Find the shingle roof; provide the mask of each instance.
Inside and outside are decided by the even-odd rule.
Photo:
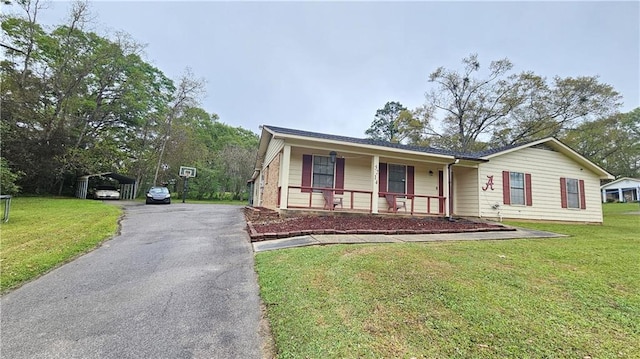
[[[531,141],[531,142],[520,144],[515,144],[486,150],[468,154],[469,156],[474,157],[480,158],[491,155],[518,147],[523,146],[527,144],[536,141]]]
[[[405,150],[424,153],[457,157],[462,154],[452,151],[430,147],[426,147],[407,145],[379,140],[358,138],[343,136],[312,132],[286,128],[269,125],[265,125],[263,126],[276,133],[305,137],[346,142],[356,144],[360,144],[378,146]],[[470,157],[465,155],[464,157]]]
[[[489,161],[488,157],[503,152],[530,145],[536,142],[545,142],[551,140],[557,142],[563,147],[574,153],[573,157],[593,168],[596,173],[601,173],[601,178],[609,178],[613,179],[613,176],[572,149],[558,140],[551,137],[543,139],[486,150],[473,153],[465,153],[429,147],[406,145],[379,140],[358,138],[328,134],[298,130],[269,125],[262,126],[271,132],[286,135],[296,136],[326,140],[330,140],[349,143],[367,145],[384,147],[429,154],[454,157],[459,159],[483,162]]]

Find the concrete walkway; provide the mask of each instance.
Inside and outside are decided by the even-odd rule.
[[[477,232],[458,233],[428,234],[376,235],[362,235],[358,234],[354,235],[310,235],[257,242],[252,243],[254,252],[258,252],[296,247],[316,245],[339,244],[386,243],[415,242],[452,241],[483,240],[497,240],[531,238],[544,238],[567,237],[566,235],[520,228],[516,228],[515,231]]]

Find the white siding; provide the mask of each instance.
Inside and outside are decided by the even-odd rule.
[[[371,157],[357,155],[355,156],[347,156],[345,159],[345,179],[344,188],[351,190],[358,190],[371,192],[372,188],[371,178],[372,176],[371,161]],[[353,209],[369,210],[371,201],[371,195],[363,193],[354,193],[353,198]],[[350,208],[351,192],[345,192],[343,196],[344,208]]]
[[[602,211],[600,193],[599,177],[581,166],[561,153],[549,150],[533,148],[525,148],[520,150],[491,158],[489,162],[480,164],[478,185],[480,216],[493,218],[530,219],[587,222],[602,222]],[[503,205],[502,171],[519,172],[531,174],[532,184],[532,206],[508,205]],[[586,210],[561,208],[560,182],[561,177],[583,180],[585,184]],[[484,191],[480,188],[486,180],[488,176],[493,176],[494,190],[489,189]],[[495,204],[499,205],[498,209],[492,208]]]
[[[302,156],[307,153],[301,149],[296,147],[292,147],[291,154],[289,172],[289,186],[301,186],[302,174]],[[303,193],[298,189],[290,189],[288,193],[288,207],[303,206],[308,206],[309,194],[307,193]],[[314,202],[314,206],[322,206],[323,204],[322,199],[320,194],[313,194],[317,198]],[[287,190],[283,188],[282,191]]]
[[[453,167],[454,193],[454,204],[453,213],[462,216],[479,216],[478,191],[482,190],[478,186],[478,170],[475,168]]]
[[[280,139],[274,139],[272,138],[267,149],[265,157],[263,164],[263,169],[267,167],[280,152],[284,146],[284,140]]]

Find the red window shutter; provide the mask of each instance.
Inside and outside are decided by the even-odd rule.
[[[414,190],[415,184],[414,186],[415,180],[414,181],[415,173],[415,167],[413,166],[407,166],[407,175],[406,190],[408,197],[409,198],[413,198]]]
[[[582,209],[586,209],[586,202],[585,187],[584,180],[579,180],[580,201],[580,208]]]
[[[510,205],[510,174],[507,170],[502,172],[503,188],[503,203],[506,205]]]
[[[336,161],[336,171],[335,186],[333,186],[337,189],[344,189],[344,179],[345,163],[345,159],[343,158],[337,158]],[[335,194],[340,194],[340,195],[344,194],[344,191],[337,191],[336,189]]]
[[[438,193],[439,197],[444,197],[444,172],[440,170],[438,173],[439,177],[438,182]],[[444,198],[440,200],[439,201],[439,213],[443,214],[445,212],[444,210],[445,204],[445,200]]]
[[[567,178],[561,177],[560,179],[560,183],[561,207],[564,208],[568,208],[567,198],[566,179]]]
[[[526,206],[532,206],[532,199],[531,174],[526,173],[525,176],[525,190]]]
[[[379,192],[387,192],[387,164],[385,163],[380,163],[379,166],[380,170],[379,171]],[[384,194],[379,194],[379,197],[384,197]]]
[[[303,155],[302,172],[302,176],[301,187],[312,187],[312,155]],[[311,189],[302,189],[301,192],[311,192]]]

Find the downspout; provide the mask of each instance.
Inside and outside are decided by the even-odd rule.
[[[452,215],[453,201],[453,185],[452,170],[452,166],[458,163],[459,163],[460,159],[459,158],[455,158],[454,162],[450,163],[447,165],[448,187],[448,210],[449,214],[448,219],[449,221],[453,221]]]

